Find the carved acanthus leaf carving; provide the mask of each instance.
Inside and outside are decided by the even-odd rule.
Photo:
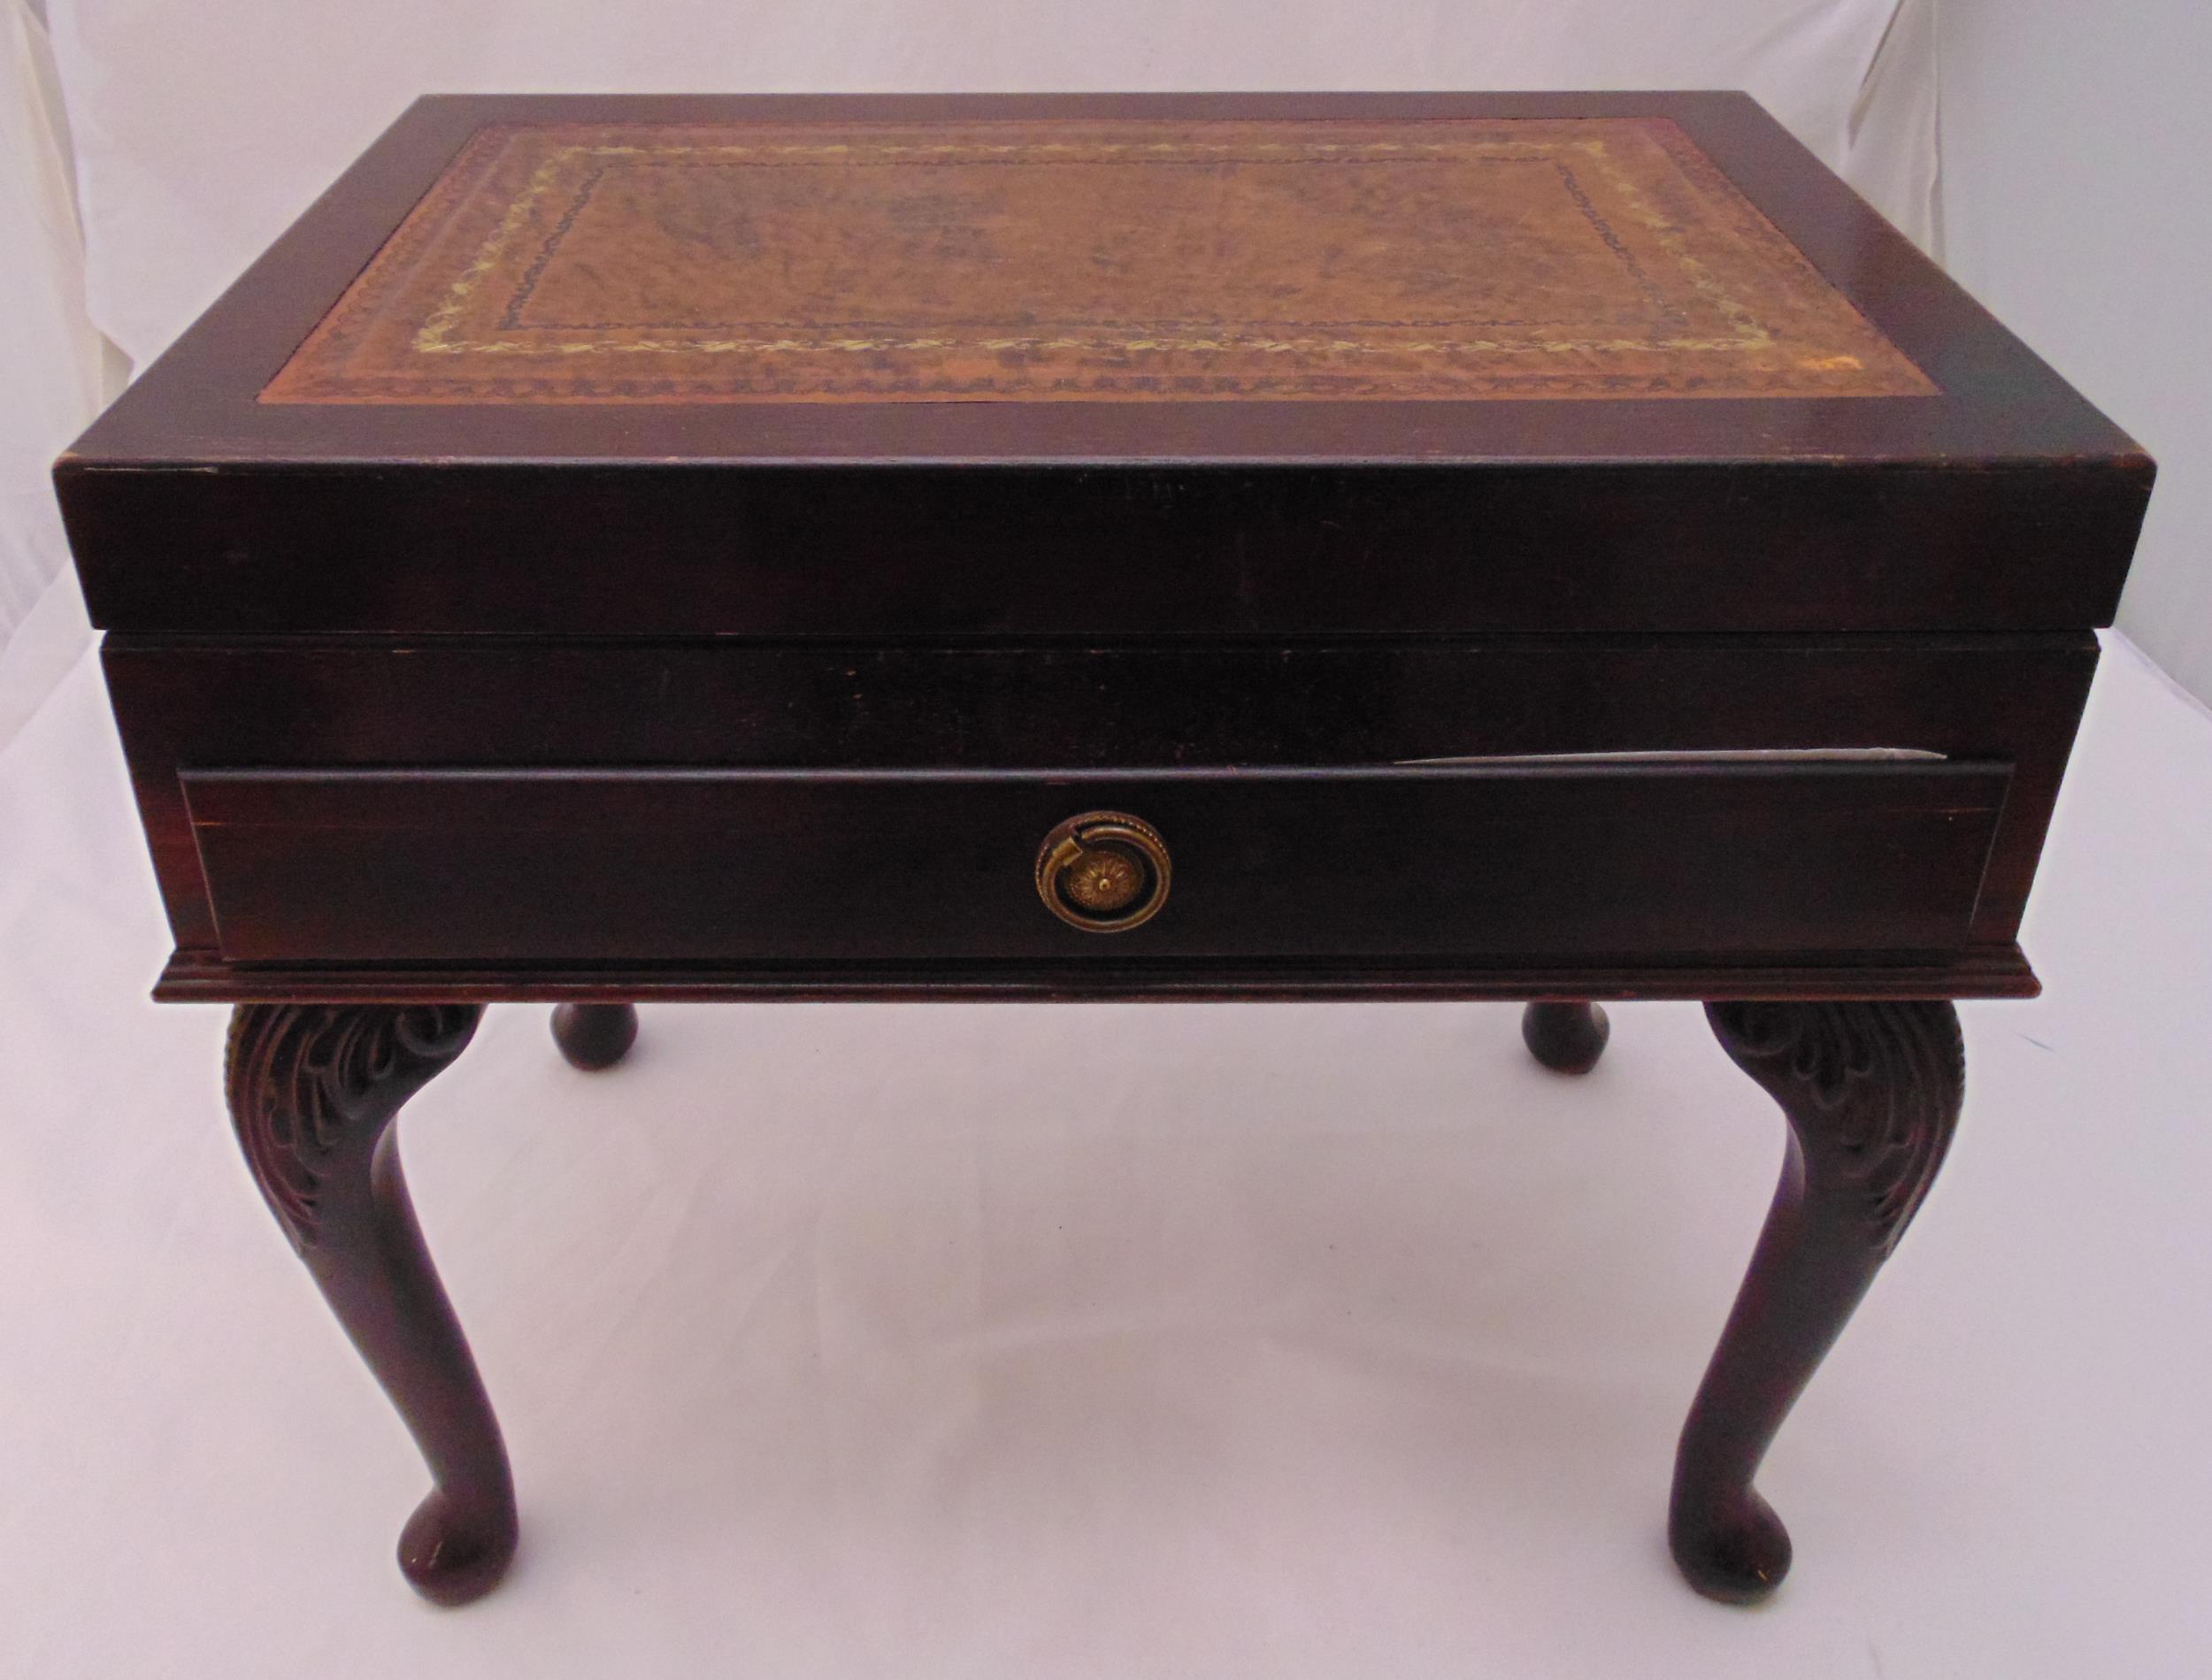
[[[1955,1128],[1964,1082],[1963,1047],[1954,1008],[1932,1001],[1857,1001],[1854,1002],[1730,1002],[1708,1005],[1709,1019],[1724,1049],[1784,1108],[1804,1150],[1858,1189],[1877,1248],[1885,1254],[1893,1248],[1933,1180]]]
[[[226,1082],[230,1110],[247,1159],[270,1205],[299,1249],[313,1247],[317,1238],[319,1190],[333,1156],[355,1138],[370,1143],[407,1098],[460,1053],[476,1029],[480,1005],[255,1005],[240,1006],[234,1013],[226,1064]]]

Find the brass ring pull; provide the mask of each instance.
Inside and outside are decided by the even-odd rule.
[[[1171,862],[1165,844],[1157,832],[1136,817],[1113,811],[1091,811],[1063,822],[1046,836],[1036,858],[1035,880],[1040,897],[1054,914],[1071,925],[1092,932],[1116,932],[1135,928],[1156,915],[1168,898]]]

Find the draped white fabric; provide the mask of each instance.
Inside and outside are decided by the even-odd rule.
[[[23,0],[0,0],[0,645],[23,619],[66,557],[48,474],[50,459],[96,413],[103,397],[103,350],[86,315],[82,246],[72,196],[65,129],[42,25]],[[9,733],[9,717],[0,711],[0,741]]]
[[[2197,0],[2108,0],[2086,9],[2077,0],[1943,0],[1941,38],[1947,99],[1943,159],[1953,272],[2012,328],[2127,428],[2160,461],[2160,477],[2120,610],[2118,625],[2196,696],[2212,702],[2212,318],[2204,306],[2204,276],[2212,270],[2212,196],[2204,177],[2212,146],[2212,102],[2205,94],[2206,65],[2212,62],[2212,8]]]

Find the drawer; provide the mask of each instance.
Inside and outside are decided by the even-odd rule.
[[[153,859],[180,951],[200,962],[219,957],[211,901],[227,901],[234,947],[247,925],[240,881],[210,888],[183,780],[235,767],[298,766],[329,773],[410,766],[503,774],[633,771],[641,784],[674,771],[781,772],[790,788],[825,771],[990,774],[1019,766],[1069,788],[1025,815],[1018,855],[1052,824],[1094,803],[1150,815],[1183,857],[1206,836],[1162,815],[1154,792],[1110,792],[1121,767],[1245,766],[1244,796],[1257,799],[1253,774],[1448,759],[1896,748],[2013,769],[1972,929],[1978,946],[2009,950],[2096,658],[2090,638],[1509,638],[1399,642],[965,647],[467,640],[187,645],[109,637],[103,656]],[[1139,960],[1187,931],[1197,876],[1178,887],[1177,913],[1140,938],[1102,941]],[[1655,896],[1685,891],[1725,853],[1686,858]],[[402,821],[382,806],[384,825],[436,829],[460,805]],[[1799,856],[1821,838],[1795,836]]]
[[[1595,761],[1109,771],[931,769],[844,771],[663,767],[393,770],[305,768],[186,771],[181,779],[222,957],[231,963],[775,963],[1227,958],[1559,960],[1953,951],[1966,945],[2011,771],[1999,761],[1609,758]],[[1110,931],[1091,924],[1130,920],[1164,890],[1156,915]],[[1104,828],[1065,829],[1088,812],[1114,817]]]

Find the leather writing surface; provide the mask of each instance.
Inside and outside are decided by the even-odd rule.
[[[1660,119],[1365,120],[1009,120],[925,123],[491,126],[479,133],[262,394],[269,403],[514,403],[1916,395],[1936,389],[1670,123]]]

